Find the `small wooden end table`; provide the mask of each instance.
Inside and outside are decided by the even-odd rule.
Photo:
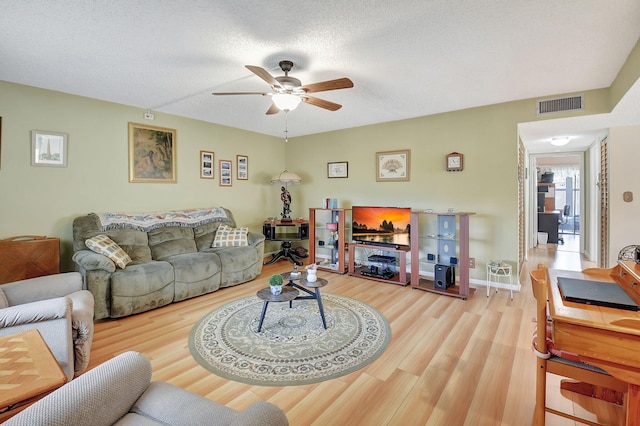
[[[270,288],[264,288],[258,291],[257,294],[258,298],[264,301],[262,310],[257,330],[258,334],[261,330],[267,309],[269,302],[290,302],[297,297],[299,294],[298,290],[292,287],[287,286],[283,286],[282,291],[279,295],[273,295]]]
[[[67,377],[41,336],[38,330],[33,329],[27,331],[0,337],[0,422],[7,419],[42,397],[66,383]]]

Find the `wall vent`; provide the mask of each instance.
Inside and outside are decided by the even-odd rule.
[[[562,112],[583,110],[584,106],[584,95],[579,95],[575,96],[540,100],[537,101],[537,114],[540,115]]]

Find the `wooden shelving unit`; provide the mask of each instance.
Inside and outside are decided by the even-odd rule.
[[[411,287],[431,292],[461,298],[465,300],[476,290],[469,287],[469,216],[475,214],[471,212],[446,212],[412,211],[411,216]],[[437,264],[455,268],[456,274],[456,284],[449,287],[438,287],[434,279],[430,279],[420,275],[421,261],[420,257],[421,249],[427,249],[426,259],[421,259],[425,265],[433,265],[434,273]]]
[[[341,209],[309,208],[309,263],[318,263],[318,268],[324,270],[343,274],[347,272],[347,240],[350,236],[348,231],[350,228],[350,209]]]

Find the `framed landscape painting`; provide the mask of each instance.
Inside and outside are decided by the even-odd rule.
[[[177,182],[176,165],[176,130],[172,129],[133,123],[129,123],[129,182],[173,183]]]

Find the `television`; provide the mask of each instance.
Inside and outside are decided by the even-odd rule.
[[[358,206],[357,206],[352,206],[352,238],[356,243],[392,247],[396,248],[403,247],[410,247],[410,217],[411,209],[403,207]]]

